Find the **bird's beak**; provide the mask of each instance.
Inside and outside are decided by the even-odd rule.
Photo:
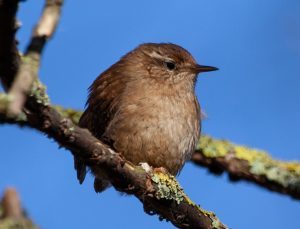
[[[195,64],[194,70],[196,73],[205,72],[214,71],[219,70],[218,68],[210,66],[206,66],[197,64],[196,66]]]

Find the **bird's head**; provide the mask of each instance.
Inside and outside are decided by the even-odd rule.
[[[199,65],[188,51],[181,47],[177,45],[168,43],[161,43],[157,44],[153,43],[146,43],[137,47],[137,48],[130,52],[121,59],[121,63],[131,72],[138,77],[148,77],[157,81],[164,83],[178,83],[182,81],[188,81],[195,82],[198,74],[204,72],[219,70],[217,68],[209,66]]]

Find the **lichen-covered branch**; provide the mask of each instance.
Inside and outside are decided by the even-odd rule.
[[[13,117],[17,115],[21,112],[31,88],[34,81],[37,77],[40,60],[42,51],[45,46],[46,42],[53,34],[57,25],[61,10],[61,7],[63,3],[63,0],[46,0],[43,12],[41,17],[38,23],[34,29],[32,34],[32,38],[28,47],[24,55],[21,59],[21,62],[13,84],[8,93],[12,100],[8,108],[7,112],[9,116]]]
[[[219,174],[226,170],[229,174],[229,177],[234,181],[242,179],[257,183],[261,186],[277,192],[289,195],[300,200],[300,165],[298,161],[286,162],[272,159],[265,151],[248,148],[244,146],[234,144],[227,141],[214,139],[208,136],[202,136],[201,139],[193,156],[192,161],[196,164],[207,167],[213,172]]]
[[[15,189],[11,188],[7,188],[4,193],[3,197],[0,201],[0,229],[38,229],[38,227],[25,215],[24,211],[21,207],[21,205],[19,197]]]

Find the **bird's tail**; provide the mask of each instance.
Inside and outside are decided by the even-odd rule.
[[[87,171],[86,165],[81,157],[75,156],[74,157],[74,167],[77,173],[77,178],[80,184],[82,184],[85,178]]]
[[[77,173],[77,178],[80,184],[82,184],[86,176],[87,171],[87,167],[82,158],[77,156],[74,156],[74,167]],[[94,188],[95,192],[99,193],[102,192],[110,186],[110,182],[106,179],[98,174],[100,170],[97,173],[97,177],[95,177],[94,184]]]

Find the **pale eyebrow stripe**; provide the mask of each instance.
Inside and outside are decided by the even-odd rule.
[[[150,52],[152,53],[149,52],[145,52],[148,56],[159,59],[164,60],[171,61],[172,62],[176,62],[174,60],[168,57],[165,57],[154,51]]]

